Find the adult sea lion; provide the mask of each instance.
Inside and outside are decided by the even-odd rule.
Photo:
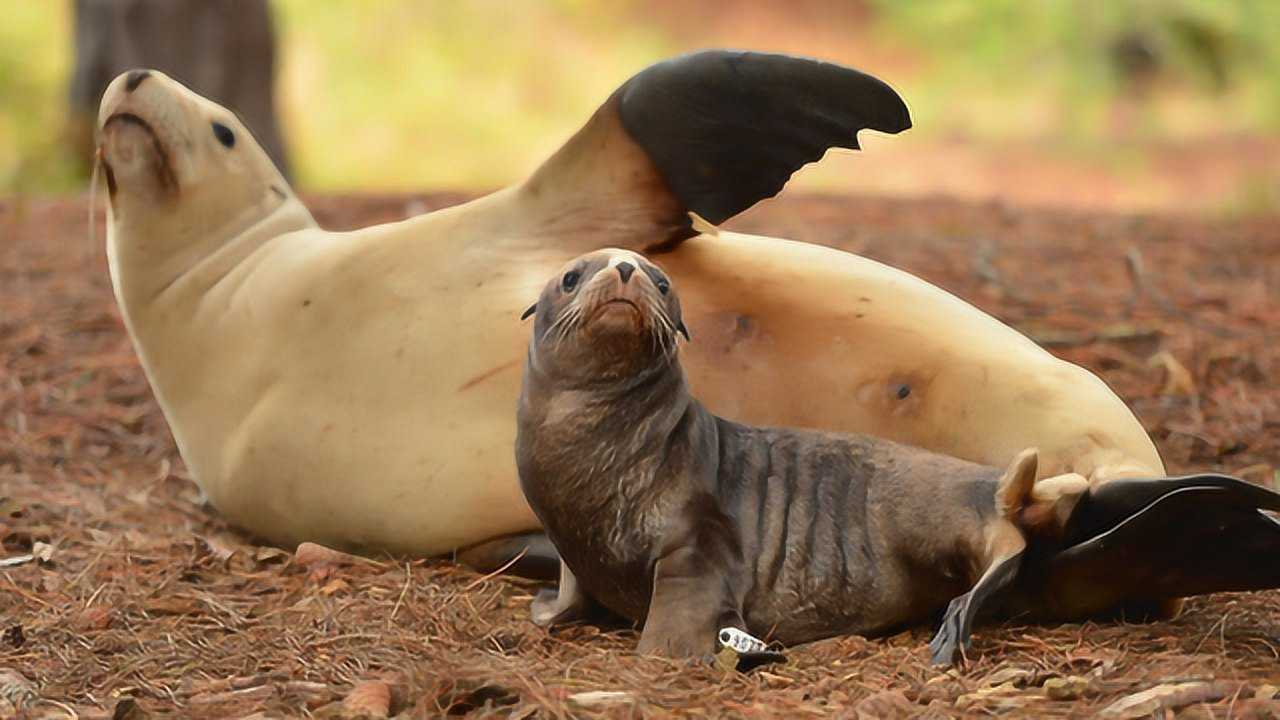
[[[536,294],[548,273],[573,256],[603,246],[666,251],[666,266],[684,283],[686,314],[703,336],[686,357],[691,381],[711,409],[744,421],[869,432],[976,461],[1003,465],[1025,446],[1038,445],[1043,473],[1074,471],[1091,478],[1164,474],[1155,448],[1128,408],[1092,373],[1056,359],[1015,331],[942,290],[905,273],[847,253],[810,245],[723,232],[695,237],[690,211],[716,224],[780,189],[793,171],[831,147],[856,148],[860,129],[897,133],[910,125],[906,107],[890,86],[856,71],[814,60],[713,50],[658,63],[625,82],[566,144],[524,182],[477,200],[395,223],[335,234],[320,229],[235,115],[155,71],[138,70],[116,78],[104,94],[99,117],[100,155],[110,194],[108,248],[113,284],[129,332],[191,474],[215,507],[235,523],[276,543],[310,542],[429,556],[538,528],[516,481],[510,411],[519,393],[519,367],[527,336],[510,312]],[[525,544],[519,537],[480,548],[466,557],[489,567]]]
[[[1099,485],[1093,494],[1085,477],[1071,472],[1037,482],[1038,452],[1024,449],[1004,471],[869,436],[744,425],[714,415],[691,397],[676,351],[680,335],[688,336],[676,287],[661,269],[633,251],[602,249],[573,260],[548,282],[532,310],[536,317],[518,410],[516,454],[522,488],[563,560],[560,593],[535,600],[534,619],[543,624],[572,617],[589,599],[644,625],[638,650],[676,657],[710,655],[721,628],[736,628],[790,645],[846,632],[879,636],[947,610],[932,646],[934,662],[951,663],[967,643],[973,618],[981,611],[1059,618],[1096,614],[1133,599],[1280,586],[1280,563],[1219,562],[1246,547],[1266,558],[1280,550],[1280,525],[1258,510],[1280,511],[1280,495],[1240,481],[1216,476]]]

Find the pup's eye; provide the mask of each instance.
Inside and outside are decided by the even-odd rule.
[[[562,286],[565,292],[572,292],[577,285],[580,278],[580,272],[576,270],[571,270],[564,275],[562,281]]]
[[[664,295],[668,293],[670,285],[668,281],[664,278],[659,278],[655,283],[660,293]]]
[[[230,148],[234,146],[236,138],[234,132],[226,126],[217,122],[212,122],[212,128],[215,138],[225,147]]]

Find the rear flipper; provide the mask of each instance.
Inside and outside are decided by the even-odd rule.
[[[1280,521],[1263,511],[1280,512],[1280,494],[1228,476],[1205,474],[1172,478],[1117,480],[1094,487],[1085,495],[1063,527],[1061,549],[1048,555],[1036,575],[1043,573],[1047,586],[1044,594],[1054,602],[1058,614],[1065,619],[1099,614],[1122,604],[1225,591],[1243,591],[1280,587]]]
[[[995,559],[972,590],[952,600],[945,613],[941,626],[930,644],[931,660],[934,665],[951,665],[964,656],[965,651],[971,646],[971,629],[974,618],[987,602],[1015,579],[1023,557],[1025,542],[1017,533],[1009,538],[1002,554]]]
[[[973,589],[953,601],[931,646],[934,663],[951,663],[968,644],[972,620],[979,611],[999,605],[1043,619],[1074,620],[1131,607],[1159,608],[1170,599],[1214,592],[1280,588],[1280,521],[1268,513],[1280,512],[1280,494],[1228,476],[1207,474],[1158,479],[1122,479],[1092,486],[1074,473],[1029,484],[1034,475],[1034,451],[1024,451],[1001,480],[995,502],[1001,518],[991,527],[987,569]]]
[[[1029,448],[1018,455],[998,482],[995,499],[997,517],[986,529],[987,558],[984,572],[970,591],[952,600],[945,613],[940,628],[930,644],[931,658],[934,665],[948,665],[954,663],[970,645],[972,624],[977,614],[1017,578],[1026,546],[1026,542],[1022,532],[1014,522],[1027,507],[1032,498],[1038,466],[1038,452]]]

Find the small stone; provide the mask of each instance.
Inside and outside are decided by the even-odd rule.
[[[571,705],[581,709],[592,709],[623,704],[630,704],[636,702],[633,693],[622,691],[589,691],[567,696],[567,702]]]
[[[332,564],[336,565],[352,563],[358,559],[353,556],[312,542],[303,542],[297,547],[294,557],[294,564],[305,567],[321,564]]]
[[[1066,677],[1051,678],[1045,682],[1043,686],[1045,693],[1049,698],[1059,701],[1075,700],[1082,696],[1087,690],[1089,686],[1089,679],[1076,676],[1068,676]]]
[[[1257,688],[1254,694],[1254,698],[1260,700],[1274,700],[1280,693],[1280,688],[1274,685],[1268,684],[1263,684]]]

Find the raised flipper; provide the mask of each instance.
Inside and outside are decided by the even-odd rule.
[[[1101,586],[1127,600],[1188,596],[1213,592],[1254,590],[1280,587],[1280,522],[1263,511],[1280,512],[1280,495],[1255,485],[1226,476],[1209,474],[1164,479],[1115,481],[1096,487],[1084,498],[1066,526],[1066,546],[1052,557],[1048,569],[1055,583],[1081,602],[1095,592],[1091,588]]]
[[[694,53],[653,65],[628,80],[597,110],[592,119],[520,188],[525,198],[545,210],[540,236],[552,235],[576,252],[606,245],[653,251],[665,250],[696,234],[689,217],[690,211],[716,224],[777,193],[797,169],[821,158],[830,147],[859,148],[857,133],[866,128],[895,134],[911,127],[908,109],[894,90],[876,78],[839,65],[783,55],[717,50]]]

